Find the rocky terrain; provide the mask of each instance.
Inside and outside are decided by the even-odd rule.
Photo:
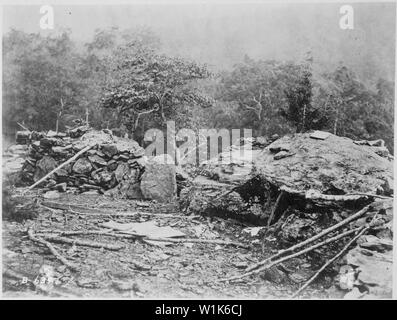
[[[48,133],[26,147],[11,147],[2,166],[8,170],[9,185],[3,197],[4,288],[9,295],[26,293],[53,296],[75,295],[80,296],[171,297],[331,298],[362,299],[391,297],[393,196],[393,159],[381,141],[356,141],[322,132],[313,132],[269,139],[255,138],[244,142],[243,151],[236,146],[188,173],[162,156],[146,157],[141,147],[134,141],[115,137],[109,132],[88,130],[71,135]],[[53,280],[49,286],[40,287],[33,279],[48,278],[48,272]],[[32,264],[21,264],[25,260]]]

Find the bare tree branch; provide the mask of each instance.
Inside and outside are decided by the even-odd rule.
[[[134,125],[134,129],[136,129],[138,126],[138,124],[140,116],[145,115],[143,114],[148,114],[159,110],[159,106],[157,103],[157,106],[153,109],[148,110],[140,112],[141,113],[137,113],[137,114]]]

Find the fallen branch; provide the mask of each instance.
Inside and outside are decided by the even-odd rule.
[[[182,238],[177,239],[173,238],[163,238],[144,236],[137,235],[124,233],[109,233],[113,230],[110,229],[107,233],[107,231],[54,231],[54,233],[57,233],[57,236],[43,235],[43,239],[44,238],[50,241],[56,239],[61,239],[66,243],[75,244],[77,245],[83,241],[81,241],[58,237],[61,235],[67,236],[80,235],[99,235],[110,236],[118,238],[135,239],[154,241],[168,242],[179,243],[207,243],[223,245],[229,245],[243,248],[248,250],[249,246],[240,243],[229,241],[218,240],[212,239],[204,239]]]
[[[311,200],[337,201],[351,201],[358,200],[365,197],[368,197],[384,199],[391,199],[392,197],[383,196],[374,194],[362,193],[354,193],[343,195],[331,195],[323,194],[315,190],[309,190],[305,192],[297,190],[284,185],[280,187],[280,191],[281,190],[291,194]]]
[[[31,130],[27,128],[27,127],[22,124],[18,122],[16,122],[20,127],[26,131],[32,132],[31,131]]]
[[[230,194],[236,190],[238,188],[234,187],[233,188],[219,195],[213,199],[212,198],[211,202],[215,202],[224,197]]]
[[[280,202],[283,197],[285,193],[285,191],[283,190],[281,190],[278,196],[272,211],[270,216],[267,222],[267,227],[269,227],[270,226],[275,214],[277,209],[278,209]]]
[[[49,209],[56,209],[68,211],[74,214],[92,216],[98,216],[102,215],[111,216],[117,216],[126,217],[144,215],[158,217],[181,218],[192,219],[196,216],[187,216],[180,214],[156,213],[136,211],[132,212],[128,211],[124,212],[108,212],[103,210],[76,205],[57,202],[49,201],[42,201],[41,205]],[[79,211],[77,210],[86,210],[91,212]]]
[[[363,229],[353,238],[343,247],[341,251],[340,251],[331,259],[326,262],[309,280],[297,291],[289,298],[294,298],[297,296],[307,287],[316,279],[319,274],[337,259],[352,245],[355,241],[369,229],[369,227],[366,227]]]
[[[96,248],[102,248],[115,251],[124,248],[123,246],[104,243],[100,243],[96,242],[81,240],[70,239],[65,237],[46,235],[42,235],[43,238],[48,241],[58,243],[62,243],[74,245],[84,246]]]
[[[137,236],[133,236],[126,234],[122,234],[112,233],[113,229],[109,229],[109,231],[53,231],[49,230],[39,231],[42,233],[46,233],[48,237],[50,233],[59,236],[68,236],[83,235],[81,236],[87,235],[91,235],[106,236],[118,238],[134,239],[138,238]]]
[[[330,243],[338,240],[342,238],[358,231],[365,227],[361,227],[346,231],[336,236],[327,239],[321,242],[302,250],[287,256],[281,258],[257,269],[247,272],[241,275],[223,279],[218,280],[219,282],[230,281],[241,279],[259,273],[280,263],[299,256],[314,250],[320,247]]]
[[[71,263],[56,250],[52,245],[52,244],[45,240],[41,238],[35,236],[32,229],[29,228],[27,232],[29,239],[34,242],[39,243],[47,247],[54,256],[66,266],[70,269],[74,271],[77,271],[78,269],[75,265]]]
[[[370,204],[356,213],[352,215],[338,223],[324,230],[318,234],[310,238],[291,247],[280,251],[276,254],[266,259],[261,261],[246,269],[247,272],[251,271],[261,266],[266,264],[268,262],[277,258],[285,253],[293,251],[309,244],[336,230],[345,225],[358,218],[373,208]]]
[[[249,249],[249,246],[240,243],[228,241],[219,240],[211,239],[202,239],[182,238],[178,239],[170,238],[163,238],[145,237],[140,238],[144,240],[157,241],[165,242],[182,243],[207,243],[223,245],[229,245],[246,249]]]
[[[68,231],[48,230],[40,230],[36,231],[36,234],[47,234],[45,235],[51,234],[55,234],[59,236],[64,236],[83,235],[113,235],[109,232],[113,231],[110,229],[107,231],[86,231],[82,230],[74,231]]]
[[[27,190],[30,190],[44,181],[48,178],[53,174],[76,159],[87,151],[94,147],[94,143],[93,145],[90,145],[81,150],[72,157],[60,165],[56,168],[51,171],[46,175],[40,179],[28,188]]]

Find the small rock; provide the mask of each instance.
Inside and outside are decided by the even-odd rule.
[[[60,183],[54,186],[54,189],[58,190],[60,192],[66,192],[67,188],[67,184],[65,181],[64,183]]]
[[[285,151],[281,151],[279,152],[275,155],[273,156],[274,160],[279,160],[294,155],[294,153],[292,153]]]
[[[310,134],[310,138],[316,139],[323,140],[327,139],[331,134],[331,133],[323,131],[314,131],[314,132]]]
[[[107,162],[107,168],[111,171],[117,170],[116,169],[118,166],[118,164],[116,160],[113,159]]]
[[[149,265],[138,262],[134,261],[136,262],[132,262],[132,265],[133,263],[135,269],[145,271],[151,270],[152,267]]]
[[[244,228],[242,231],[246,233],[250,234],[251,237],[256,237],[262,229],[264,229],[267,227],[246,227],[248,228]]]
[[[107,188],[111,188],[115,186],[117,183],[117,182],[113,173],[109,171],[105,170],[102,171],[97,173],[93,175],[93,179],[95,180],[96,184],[98,184]]]
[[[52,190],[47,192],[42,196],[46,199],[56,199],[60,197],[60,196],[59,192],[55,190]]]
[[[232,263],[236,268],[243,269],[244,269],[248,267],[248,263],[246,262],[234,262]]]
[[[88,158],[92,164],[93,163],[96,164],[100,166],[105,166],[107,165],[107,161],[105,160],[101,157],[95,154],[96,155],[88,156]]]
[[[112,283],[112,287],[120,291],[129,291],[131,290],[136,291],[140,291],[140,289],[137,283],[133,281],[113,281]]]
[[[24,255],[25,254],[33,252],[33,250],[29,248],[22,248],[21,251]]]
[[[290,147],[288,145],[284,144],[274,144],[274,145],[272,144],[269,148],[269,150],[273,153],[278,153],[282,151],[288,152],[290,149]]]
[[[51,188],[55,187],[57,183],[56,182],[54,179],[49,179],[46,185],[46,188]]]
[[[122,181],[125,176],[129,173],[130,169],[129,170],[129,165],[125,163],[119,163],[115,171],[114,170],[115,177],[118,182]]]
[[[84,288],[93,289],[100,288],[101,286],[98,281],[97,281],[90,279],[80,279],[78,280],[77,281],[77,285],[80,287]]]
[[[93,168],[91,162],[86,158],[81,158],[77,160],[73,166],[72,170],[76,173],[83,174],[91,172]]]
[[[343,299],[348,300],[353,300],[362,298],[365,294],[366,296],[366,292],[362,293],[361,293],[357,287],[355,287],[343,297]]]
[[[261,274],[261,277],[264,279],[277,284],[281,284],[285,279],[285,274],[282,272],[276,267],[272,267],[270,268],[265,270],[263,274]]]
[[[391,240],[385,239],[381,239],[375,236],[371,235],[367,235],[360,237],[359,242],[360,247],[365,248],[369,250],[375,250],[373,251],[383,252],[387,251],[392,250],[393,246],[393,241]]]
[[[55,176],[64,178],[69,176],[69,175],[68,171],[62,168],[63,169],[60,169],[56,172],[54,174]]]
[[[98,195],[101,193],[97,190],[91,190],[83,192],[80,194],[85,195],[90,195],[88,196],[93,195]]]
[[[353,289],[355,282],[355,277],[356,277],[354,269],[350,266],[349,265],[345,265],[340,268],[338,277],[337,278],[338,282],[338,286],[343,290],[349,290]]]
[[[104,144],[106,145],[102,145],[101,150],[104,154],[110,158],[117,154],[118,152],[117,146],[114,144]]]
[[[64,273],[66,271],[67,267],[64,265],[62,265],[56,268],[56,271],[60,273]]]

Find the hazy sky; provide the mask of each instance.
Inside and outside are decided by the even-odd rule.
[[[70,28],[75,39],[79,41],[89,41],[95,29],[116,26],[122,29],[138,26],[147,26],[160,36],[163,46],[163,50],[168,54],[190,58],[212,65],[217,69],[230,67],[241,60],[245,54],[257,59],[297,60],[302,58],[307,51],[312,51],[316,65],[322,68],[332,68],[342,62],[354,69],[364,80],[369,80],[373,77],[382,77],[394,80],[394,67],[396,34],[395,19],[396,10],[394,3],[361,4],[353,3],[354,15],[354,30],[342,30],[339,26],[340,13],[339,9],[342,4],[264,4],[195,4],[86,6],[54,6],[55,18],[55,32],[59,31],[61,27]],[[30,32],[39,32],[39,6],[9,6],[3,8],[3,32],[7,32],[11,27]]]

